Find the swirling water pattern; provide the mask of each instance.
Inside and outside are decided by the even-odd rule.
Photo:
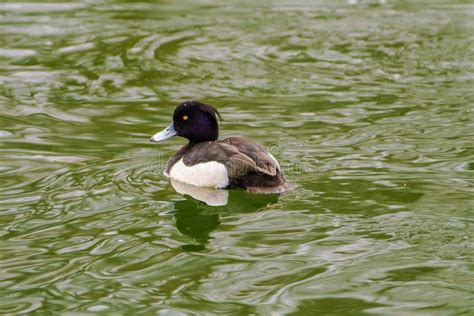
[[[134,2],[105,0],[97,1],[0,3],[0,313],[131,313],[341,315],[347,314],[420,315],[470,314],[474,312],[474,185],[473,6],[468,1],[416,3],[401,1],[232,1]],[[242,135],[264,144],[280,161],[289,179],[298,184],[298,190],[278,197],[229,192],[228,203],[214,208],[174,191],[162,173],[166,161],[184,142],[177,139],[158,145],[148,144],[148,138],[168,123],[175,103],[191,98],[204,100],[219,107],[224,118],[223,135]]]

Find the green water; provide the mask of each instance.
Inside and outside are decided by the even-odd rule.
[[[368,1],[351,4],[345,1],[179,1],[132,2],[105,0],[100,1],[0,3],[0,313],[78,314],[87,313],[179,315],[183,314],[392,315],[472,315],[474,311],[474,92],[474,6],[468,1],[433,2]],[[279,160],[289,181],[296,183],[299,189],[281,196],[253,195],[240,191],[228,192],[220,206],[211,206],[175,191],[162,173],[166,161],[185,141],[177,138],[161,144],[149,144],[149,137],[166,126],[177,102],[197,98],[216,106],[223,113],[222,136],[241,135],[265,145]]]

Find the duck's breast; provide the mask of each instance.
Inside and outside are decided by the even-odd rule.
[[[202,187],[226,188],[229,184],[229,178],[227,170],[224,164],[214,161],[198,163],[191,166],[186,166],[181,158],[173,165],[169,171],[169,177],[176,180],[189,184]]]

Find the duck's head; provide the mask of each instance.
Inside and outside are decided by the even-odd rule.
[[[217,118],[221,118],[219,112],[212,106],[196,101],[186,101],[177,106],[173,114],[173,121],[162,131],[152,136],[150,141],[155,142],[160,142],[175,136],[180,136],[186,138],[192,143],[197,143],[205,141],[213,141],[218,139],[218,134],[219,130],[218,125]]]

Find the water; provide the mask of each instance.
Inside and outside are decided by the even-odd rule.
[[[325,315],[373,314],[388,315],[466,315],[474,313],[474,180],[473,5],[468,1],[412,3],[404,1],[325,1],[270,1],[130,2],[105,0],[99,1],[0,3],[0,250],[0,313],[140,313],[174,315],[179,313]],[[175,191],[161,172],[167,159],[185,142],[177,138],[162,144],[149,144],[149,136],[166,126],[176,103],[188,99],[201,99],[219,108],[223,117],[222,136],[241,135],[263,144],[279,159],[290,181],[298,184],[298,190],[281,196],[252,195],[239,191],[226,192],[211,206],[191,198],[223,193]]]

